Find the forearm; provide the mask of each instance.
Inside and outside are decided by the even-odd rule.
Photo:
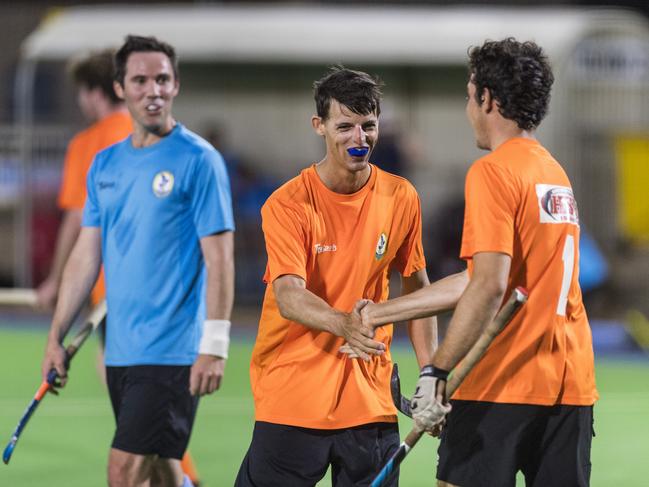
[[[446,277],[413,292],[385,302],[374,305],[367,313],[370,322],[375,326],[394,322],[428,317],[455,308],[468,282],[468,275],[466,271]]]
[[[60,283],[62,279],[63,272],[67,261],[71,253],[77,238],[80,232],[81,218],[81,210],[68,210],[64,212],[63,219],[57,237],[52,266],[48,278]]]
[[[502,301],[505,289],[494,284],[494,280],[480,280],[472,279],[457,305],[443,341],[434,354],[432,363],[438,368],[445,370],[452,370],[462,359],[476,341],[486,326],[494,317]]]
[[[345,313],[332,308],[329,304],[306,288],[306,281],[297,275],[287,274],[275,279],[272,284],[272,288],[281,316],[286,319],[299,323],[309,328],[320,331],[325,331],[345,339],[347,345],[358,358],[369,361],[371,355],[382,355],[385,350],[385,343],[373,340],[374,332],[373,328],[362,323],[358,303],[350,313]]]
[[[221,258],[207,265],[206,286],[206,319],[230,320],[234,297],[234,286],[235,276],[234,259],[231,253],[228,256],[225,252]]]
[[[199,357],[196,363],[196,373],[201,376],[205,366],[210,367],[218,361],[227,358],[230,340],[230,317],[232,309],[234,296],[234,243],[233,232],[229,231],[204,237],[200,239],[201,250],[206,268],[206,293],[205,297],[206,309],[206,319],[203,325],[201,340],[199,346]],[[193,392],[200,391],[201,394],[213,390],[218,387],[218,383],[196,389],[196,382],[192,379],[190,388]],[[219,374],[222,375],[222,365]]]
[[[413,320],[408,322],[408,332],[410,340],[416,355],[418,364],[420,368],[432,362],[433,355],[438,343],[437,318],[435,317],[422,318],[424,319]]]
[[[101,265],[100,255],[91,255],[83,252],[77,245],[71,254],[65,266],[63,274],[56,307],[52,321],[49,338],[58,342],[62,342],[97,279]]]
[[[292,287],[281,290],[281,297],[277,297],[280,312],[283,318],[296,322],[313,329],[322,331],[326,331],[339,336],[340,325],[347,319],[347,315],[333,308],[321,298],[317,296],[305,288]]]

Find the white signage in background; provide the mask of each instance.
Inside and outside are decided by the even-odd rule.
[[[573,62],[569,71],[572,78],[587,81],[603,81],[624,84],[649,83],[649,40],[645,39],[619,37],[621,38],[598,38],[584,40],[578,44],[572,57]]]

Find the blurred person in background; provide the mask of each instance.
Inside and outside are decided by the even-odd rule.
[[[106,296],[108,308],[106,331],[106,371],[109,393],[117,425],[108,460],[108,482],[111,487],[145,485],[168,487],[192,486],[191,480],[182,473],[180,461],[187,447],[200,396],[219,389],[228,352],[234,277],[233,250],[233,221],[229,182],[221,155],[211,146],[172,117],[172,104],[180,88],[176,53],[171,46],[152,37],[129,36],[115,56],[115,92],[125,101],[134,123],[133,135],[97,154],[87,178],[88,195],[83,214],[82,229],[66,264],[42,366],[43,375],[55,367],[64,386],[66,378],[65,354],[61,344],[98,275],[102,260],[106,271]]]
[[[240,155],[228,142],[229,137],[224,123],[213,121],[205,124],[202,134],[222,155],[225,161],[231,183],[234,214],[237,230],[235,234],[236,262],[236,294],[238,304],[247,303],[257,306],[260,298],[264,292],[264,282],[258,277],[264,273],[266,260],[260,212],[264,203],[280,183],[247,157]]]
[[[385,171],[399,176],[406,177],[410,166],[411,158],[405,146],[405,139],[399,129],[400,125],[394,117],[395,116],[384,113],[381,118],[381,138],[372,152],[372,162]]]
[[[86,199],[86,176],[96,153],[126,138],[133,130],[131,118],[123,102],[116,94],[113,87],[114,73],[113,60],[114,50],[105,50],[90,55],[72,64],[70,72],[77,90],[77,103],[84,117],[91,125],[74,136],[68,145],[65,158],[61,185],[58,198],[58,206],[64,211],[57,238],[51,269],[47,277],[37,288],[38,303],[42,308],[52,309],[55,305],[64,267],[69,255],[80,232],[83,207]],[[102,270],[91,295],[92,304],[97,304],[106,295]]]

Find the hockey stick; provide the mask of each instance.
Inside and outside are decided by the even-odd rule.
[[[453,370],[446,387],[446,400],[448,401],[458,387],[481,358],[493,340],[513,317],[518,310],[527,300],[528,294],[526,290],[521,287],[517,287],[489,325],[485,329],[459,365]],[[415,424],[397,450],[386,463],[371,483],[371,487],[380,487],[398,467],[423,435],[423,432]]]
[[[54,383],[58,377],[56,370],[52,369],[48,374],[47,378],[42,383],[36,392],[34,397],[24,412],[12,436],[3,453],[3,460],[6,465],[9,462],[21,433],[42,399]],[[87,338],[99,325],[105,318],[106,314],[106,303],[103,301],[91,311],[84,324],[66,348],[66,367],[68,367],[71,360]]]
[[[0,288],[0,306],[22,306],[35,307],[37,304],[37,295],[35,289],[23,288]]]
[[[410,400],[401,394],[400,379],[398,368],[398,364],[394,361],[391,377],[390,387],[391,389],[391,394],[393,402],[398,411],[410,418],[412,417],[412,414]]]

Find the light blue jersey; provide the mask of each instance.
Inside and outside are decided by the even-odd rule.
[[[99,153],[92,164],[87,181],[87,199],[83,215],[83,226],[101,227],[103,260],[105,269],[108,312],[105,359],[108,366],[155,365],[190,365],[196,359],[204,315],[205,272],[199,238],[234,229],[230,187],[223,159],[213,147],[178,123],[171,133],[154,145],[138,149],[132,146],[131,137]]]

